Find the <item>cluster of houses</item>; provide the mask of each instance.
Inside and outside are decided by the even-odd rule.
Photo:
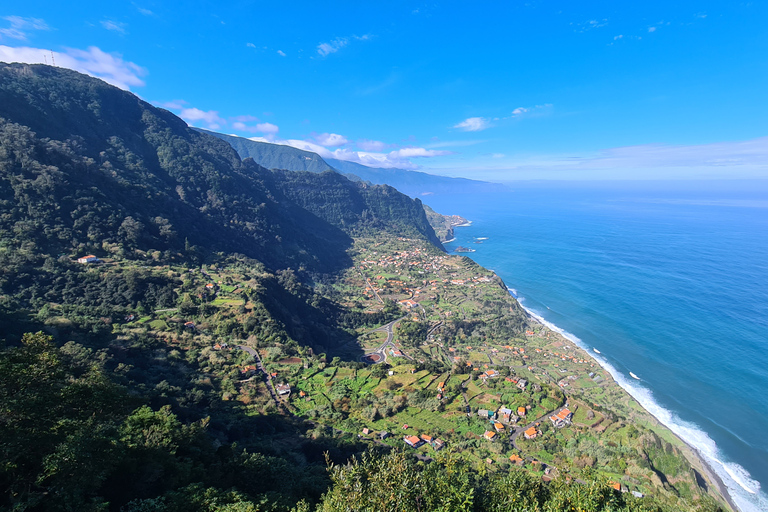
[[[402,251],[387,255],[378,255],[377,251],[372,251],[359,265],[361,270],[368,268],[419,269],[419,273],[446,270],[445,261],[452,257],[446,255],[433,256],[416,248],[410,251]],[[410,285],[401,280],[392,278],[386,278],[382,275],[376,275],[377,280],[387,280],[381,287],[367,287],[365,293],[367,295],[384,291],[384,288],[394,291],[412,294],[413,299],[400,301],[405,307],[412,308],[417,305],[419,295],[426,292],[428,286],[431,291],[435,292],[449,284],[453,285],[474,287],[476,283],[484,283],[491,282],[494,278],[487,276],[475,276],[468,278],[463,278],[422,280],[423,287]]]

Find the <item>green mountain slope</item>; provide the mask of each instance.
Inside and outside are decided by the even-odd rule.
[[[459,193],[497,190],[499,185],[485,182],[460,178],[453,178],[433,175],[426,173],[393,168],[375,168],[351,162],[334,159],[324,159],[315,153],[305,151],[288,146],[255,141],[245,138],[222,134],[200,129],[196,129],[202,132],[208,133],[228,142],[242,158],[253,158],[256,163],[269,169],[278,169],[292,171],[322,172],[329,169],[337,171],[356,181],[361,180],[376,184],[386,184],[412,197],[417,197],[434,193]]]
[[[308,188],[294,177],[288,185],[275,186],[283,179],[249,160],[241,162],[236,152],[222,140],[190,129],[179,119],[101,81],[67,70],[39,66],[1,65],[0,70],[0,107],[3,171],[0,195],[5,213],[0,228],[6,233],[16,233],[11,242],[24,247],[32,265],[40,262],[42,255],[73,251],[118,251],[127,249],[178,251],[191,244],[215,251],[246,254],[276,268],[302,265],[325,272],[349,264],[343,252],[350,242],[348,231],[365,222],[375,222],[379,230],[390,226],[399,233],[404,225],[423,225],[426,218],[415,209],[378,209],[378,190],[327,175],[312,179],[312,186],[356,193],[359,201],[376,200],[365,220],[332,224],[333,218],[322,219],[295,203]],[[391,190],[387,194],[403,202],[411,201]],[[435,236],[428,229],[418,228],[424,236]]]
[[[378,168],[365,166],[357,163],[328,158],[327,162],[340,172],[346,175],[353,175],[374,184],[387,184],[412,197],[426,196],[432,194],[449,194],[490,191],[497,190],[502,185],[462,178],[455,178],[432,175],[427,173],[394,168]]]
[[[288,146],[250,140],[246,138],[222,134],[197,128],[195,130],[215,136],[229,143],[238,153],[242,159],[251,158],[259,165],[268,169],[278,169],[296,171],[306,171],[319,173],[333,168],[317,154]]]

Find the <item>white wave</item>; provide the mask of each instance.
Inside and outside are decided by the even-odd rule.
[[[473,221],[467,221],[467,222],[453,226],[456,227],[467,227],[471,226],[472,222]]]
[[[443,243],[448,243],[452,242],[456,240],[456,238],[452,238],[452,239],[444,241]]]
[[[747,470],[738,464],[724,459],[713,439],[697,425],[680,419],[675,413],[665,408],[656,402],[651,391],[635,382],[630,381],[603,357],[588,354],[612,376],[619,386],[629,393],[643,408],[695,450],[696,450],[723,482],[730,497],[741,512],[759,512],[768,510],[768,496],[761,492],[760,483],[753,479]],[[523,298],[518,295],[517,300],[530,315],[545,326],[563,335],[588,353],[588,348],[580,338],[548,321],[537,312],[523,306]]]

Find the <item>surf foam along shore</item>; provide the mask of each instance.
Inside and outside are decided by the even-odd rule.
[[[650,390],[629,379],[612,365],[603,357],[590,353],[589,348],[581,339],[548,321],[541,314],[523,305],[524,299],[517,290],[507,288],[508,292],[515,297],[526,312],[535,320],[568,339],[580,348],[610,374],[618,385],[628,393],[650,414],[671,431],[681,440],[690,447],[720,485],[720,492],[733,508],[741,512],[756,512],[768,510],[768,497],[760,489],[760,483],[754,480],[746,469],[736,463],[726,461],[712,438],[697,425],[680,419],[675,413],[661,406],[654,398]]]

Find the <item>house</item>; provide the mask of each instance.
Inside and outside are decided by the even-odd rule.
[[[522,390],[524,390],[527,385],[528,381],[524,379],[520,379],[517,384],[517,387]]]
[[[523,433],[526,439],[533,439],[537,437],[538,433],[535,427],[531,427]]]
[[[81,264],[84,264],[97,263],[101,261],[99,258],[94,255],[86,255],[86,256],[79,258],[78,258],[77,262]]]
[[[414,448],[418,448],[424,444],[424,441],[419,437],[414,435],[412,436],[404,436],[403,439],[405,443]]]
[[[387,439],[391,435],[390,433],[386,431],[383,431],[379,433],[379,438],[382,440]]]
[[[494,424],[494,428],[497,432],[501,432],[504,431],[504,426],[503,424],[499,422],[495,422]]]
[[[280,384],[276,386],[276,389],[279,395],[283,395],[290,394],[291,390],[291,388],[289,384]]]
[[[300,398],[301,396],[302,398],[307,396],[307,393],[303,391],[300,391],[299,394]]]
[[[484,372],[484,374],[487,378],[496,378],[500,375],[498,371],[491,369],[488,370]]]
[[[550,419],[555,427],[561,428],[571,423],[571,421],[573,414],[568,408],[561,410],[558,414],[550,416],[549,420]]]
[[[362,431],[362,435],[369,435],[370,431],[371,430],[367,428],[363,428]]]
[[[516,454],[514,454],[509,457],[510,461],[514,464],[521,464],[523,463],[523,459],[519,456]]]
[[[478,416],[484,418],[491,419],[495,418],[495,412],[488,410],[483,409],[479,409],[478,412]]]
[[[421,434],[420,438],[427,443],[430,443],[430,445],[433,441],[433,437],[425,434]]]
[[[492,440],[496,439],[497,435],[496,432],[492,431],[485,431],[484,435],[482,436],[488,440]]]
[[[435,439],[432,445],[435,451],[439,451],[440,450],[445,446],[445,442],[440,439]]]
[[[508,423],[510,421],[512,413],[512,410],[506,407],[501,407],[498,412],[498,414],[501,420]]]
[[[214,288],[214,284],[210,283],[209,283],[205,285],[205,288],[210,290]]]
[[[517,408],[517,414],[522,417],[523,416],[525,416],[527,411],[526,408],[527,407],[521,406]]]
[[[445,384],[445,382],[440,382],[437,388],[438,392],[443,392]]]
[[[191,329],[195,329],[195,326],[194,322],[189,321],[184,323],[184,327],[187,328]]]

